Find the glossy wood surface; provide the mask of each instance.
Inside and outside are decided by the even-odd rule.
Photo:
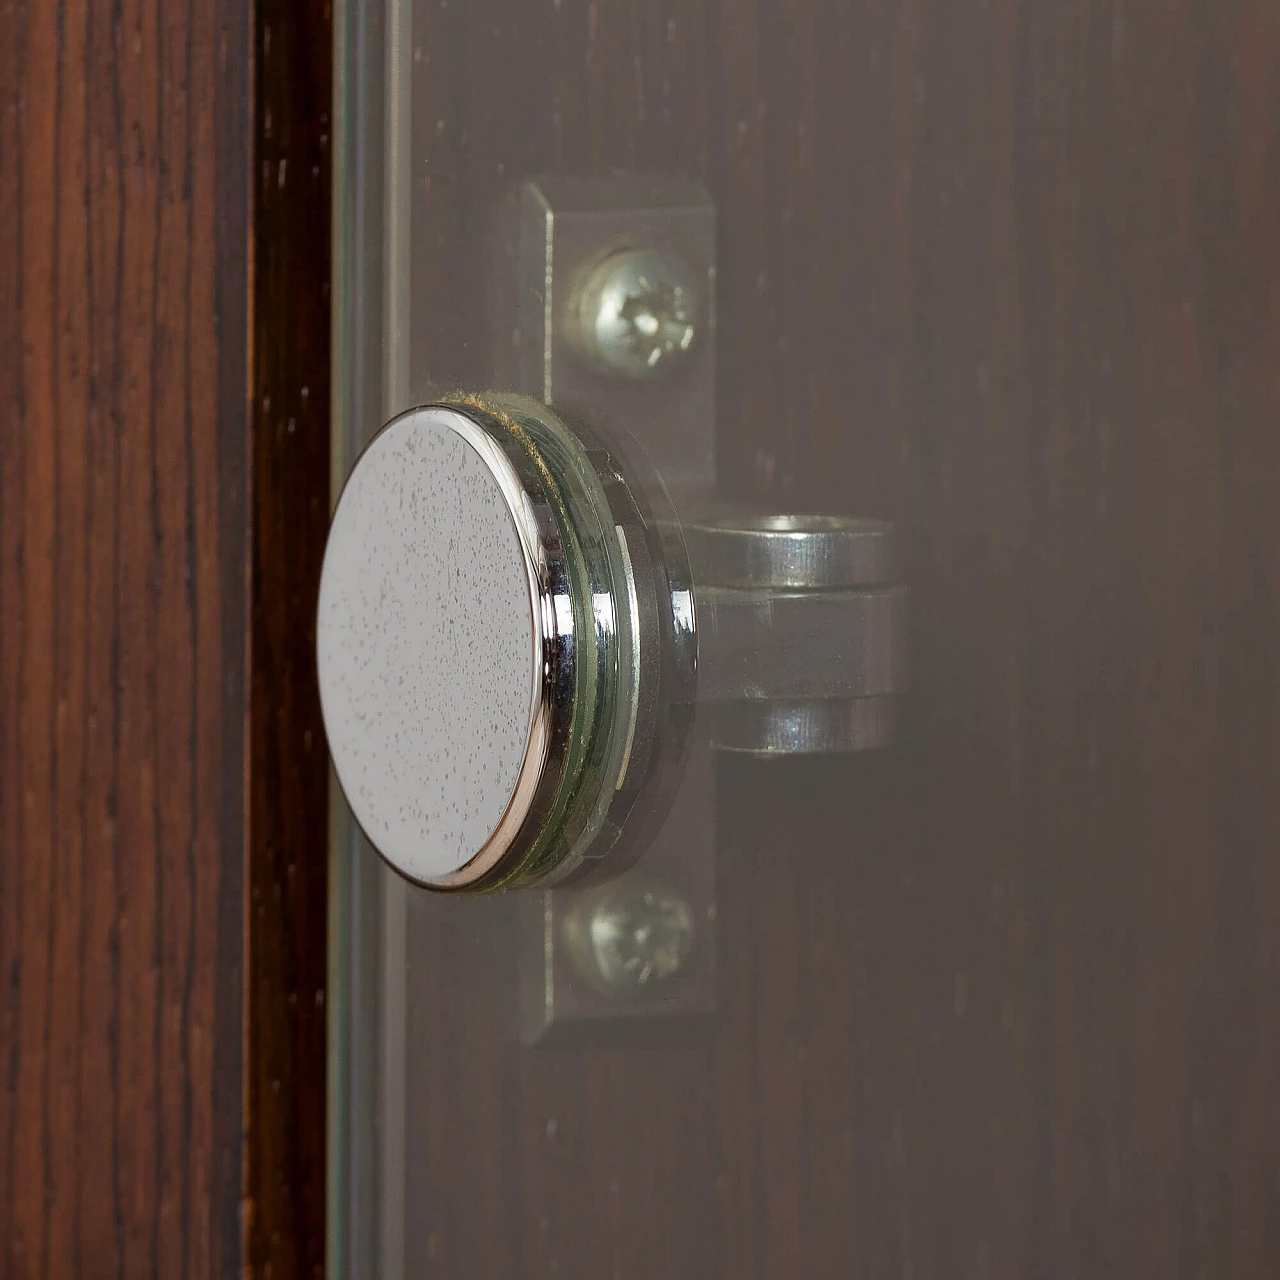
[[[410,906],[408,1273],[447,1276],[1273,1276],[1280,1273],[1280,678],[1280,376],[1280,10],[1262,1],[833,4],[526,4],[414,5],[414,184],[423,250],[413,278],[434,302],[414,347],[425,378],[466,384],[485,379],[482,218],[509,179],[544,170],[661,169],[704,179],[720,210],[719,454],[723,483],[739,497],[895,517],[910,538],[915,682],[904,744],[880,759],[721,768],[721,1017],[704,1041],[636,1049],[526,1050],[516,1046],[511,905],[414,898]]]
[[[127,1],[116,5],[14,3],[0,7],[0,971],[3,975],[0,1051],[0,1273],[9,1276],[228,1276],[240,1262],[243,937],[247,371],[248,6],[196,0],[167,6]]]
[[[323,1273],[325,1158],[326,767],[314,688],[311,619],[328,506],[328,148],[332,35],[325,5],[192,4],[26,4],[0,8],[0,959],[5,977],[0,1043],[0,1273],[7,1276],[317,1276]]]

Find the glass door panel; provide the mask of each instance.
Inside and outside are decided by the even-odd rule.
[[[387,1277],[1109,1274],[1122,1258],[1163,1273],[1260,1244],[1231,1188],[1264,1185],[1245,1157],[1254,1075],[1263,987],[1253,889],[1268,903],[1267,733],[1247,691],[1272,688],[1265,607],[1221,566],[1272,554],[1242,475],[1266,460],[1267,383],[1245,333],[1267,310],[1249,229],[1260,224],[1231,113],[1266,81],[1228,54],[1245,36],[1188,29],[1149,52],[1159,22],[937,3],[857,6],[351,0],[337,14],[334,528],[320,619],[321,679],[334,758],[330,1261],[335,1274]],[[1194,111],[1179,97],[1169,65],[1208,78]]]

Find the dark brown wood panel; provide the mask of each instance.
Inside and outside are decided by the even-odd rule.
[[[332,34],[329,4],[263,0],[257,6],[254,199],[252,629],[251,692],[247,1047],[246,1266],[253,1275],[321,1277],[325,1257],[327,767],[315,676],[314,623],[316,594],[329,512],[330,331],[329,326],[330,171]]]
[[[0,1089],[0,1268],[6,1276],[221,1276],[234,1272],[240,1257],[245,664],[246,653],[248,5],[121,3],[9,4],[0,9],[0,957],[3,974],[3,1085]]]
[[[742,496],[896,517],[910,538],[916,680],[905,744],[883,759],[722,770],[722,1015],[708,1041],[644,1051],[517,1049],[509,1037],[515,979],[505,906],[415,899],[411,908],[409,1248],[415,1275],[943,1276],[1280,1274],[1280,787],[1280,363],[1280,10],[1262,0],[820,3],[526,4],[415,5],[415,196],[424,219],[414,283],[434,300],[415,350],[415,377],[462,384],[485,380],[482,218],[509,179],[544,170],[667,169],[704,179],[720,208],[719,442],[724,484]]]

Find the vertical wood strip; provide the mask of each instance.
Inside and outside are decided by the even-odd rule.
[[[330,350],[329,292],[332,66],[331,7],[325,3],[264,0],[255,6],[252,200],[254,248],[251,405],[252,536],[249,758],[246,777],[249,806],[246,1025],[246,1269],[256,1275],[320,1277],[324,1268],[326,1190],[325,1093],[328,830],[327,759],[316,684],[314,628],[315,604],[329,512]]]
[[[0,1268],[6,1276],[222,1275],[238,1266],[243,860],[247,265],[247,6],[126,0],[118,6],[66,0],[0,7],[0,497],[0,964],[4,990],[0,1043]]]

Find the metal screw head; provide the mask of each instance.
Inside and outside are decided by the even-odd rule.
[[[649,878],[634,874],[585,894],[566,918],[564,940],[578,974],[591,986],[609,995],[636,998],[659,995],[683,975],[696,942],[693,908],[682,896]]]
[[[691,273],[680,263],[651,249],[628,249],[615,252],[597,265],[584,281],[573,303],[572,341],[577,351],[600,371],[631,379],[651,379],[665,376],[686,362],[697,339],[700,317],[696,285]]]

